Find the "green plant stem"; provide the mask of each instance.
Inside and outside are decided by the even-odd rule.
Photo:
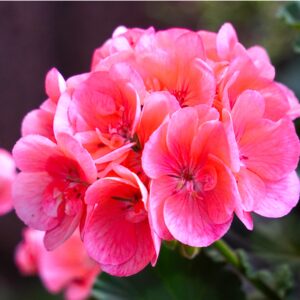
[[[262,293],[269,299],[274,300],[282,300],[282,299],[275,291],[259,278],[257,277],[252,276],[248,274],[247,273],[243,267],[239,257],[237,253],[223,240],[219,240],[213,244],[214,248],[218,250],[218,251],[226,260],[226,261],[230,264],[243,275],[243,277],[247,280]]]

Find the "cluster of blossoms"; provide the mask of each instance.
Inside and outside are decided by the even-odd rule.
[[[268,217],[280,217],[287,214],[299,201],[299,180],[295,171],[300,153],[299,142],[292,120],[300,115],[300,106],[296,97],[286,86],[274,81],[275,71],[264,49],[258,46],[247,49],[239,43],[235,30],[228,22],[216,33],[205,31],[196,32],[184,29],[171,29],[162,31],[135,29],[117,28],[112,37],[94,53],[90,72],[74,76],[65,80],[55,68],[46,75],[46,91],[48,98],[40,107],[26,115],[22,125],[22,137],[13,148],[13,156],[20,171],[13,186],[13,201],[17,215],[30,227],[43,232],[36,233],[40,248],[42,235],[46,250],[69,248],[75,232],[89,255],[102,270],[116,276],[127,276],[137,273],[150,263],[156,265],[162,240],[176,240],[190,246],[205,247],[220,239],[229,229],[235,214],[251,230],[253,226],[251,212]],[[40,272],[44,274],[44,266],[37,263]],[[25,240],[31,240],[31,231],[25,235]],[[48,276],[43,276],[46,286]]]

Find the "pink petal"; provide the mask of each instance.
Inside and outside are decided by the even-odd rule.
[[[75,133],[74,132],[74,130],[71,125],[69,117],[69,108],[71,104],[71,98],[69,94],[65,92],[61,96],[58,102],[56,112],[55,114],[53,128],[56,137],[58,133],[63,132],[71,134]]]
[[[51,113],[41,109],[37,109],[28,113],[23,120],[21,132],[22,132],[22,136],[25,136],[31,134],[38,134],[46,137],[54,141],[53,127],[54,115]]]
[[[227,222],[223,224],[213,224],[206,212],[201,199],[193,198],[191,199],[187,193],[178,193],[171,196],[166,200],[164,208],[164,217],[167,227],[175,239],[185,244],[196,247],[203,247],[208,246],[223,236],[228,230],[231,224],[232,218]]]
[[[57,69],[53,68],[47,73],[46,77],[45,84],[46,93],[50,99],[51,98],[53,101],[57,102],[62,92],[64,92],[66,88],[66,84],[64,79]]]
[[[195,58],[205,58],[205,54],[203,45],[202,41],[200,37],[197,33],[190,31],[187,32],[182,34],[176,39],[175,46],[175,50],[178,57],[188,60]],[[188,47],[186,46],[189,45]]]
[[[65,214],[56,227],[50,230],[46,231],[44,238],[44,244],[47,250],[50,251],[55,249],[62,244],[71,236],[78,226],[82,215],[82,209],[80,209],[76,215],[70,216],[69,216]],[[82,204],[80,201],[80,205],[82,208]]]
[[[238,43],[238,38],[235,30],[231,24],[230,23],[226,23],[224,24],[223,24],[219,31],[217,35],[216,43],[218,54],[219,55],[221,59],[228,59],[230,55],[233,51],[234,46]]]
[[[284,93],[280,87],[276,82],[271,82],[258,91],[261,93],[265,100],[265,112],[264,117],[274,121],[276,121],[283,117],[288,113],[289,109],[289,104],[287,96]]]
[[[184,162],[189,161],[190,151],[190,147],[195,136],[198,125],[197,111],[192,108],[188,107],[174,113],[171,118],[168,125],[168,129],[166,138],[167,140],[167,146],[171,154],[180,162]]]
[[[232,119],[237,140],[239,141],[243,134],[247,126],[254,124],[263,117],[264,112],[265,108],[265,103],[264,99],[261,94],[256,91],[252,90],[246,90],[238,97],[235,103],[231,113],[232,115]]]
[[[210,106],[212,105],[215,96],[216,90],[216,84],[214,75],[212,70],[210,66],[205,62],[199,58],[198,58],[191,62],[190,66],[186,65],[184,70],[181,71],[178,76],[177,87],[179,91],[188,88],[189,92],[183,104],[185,106],[193,106],[199,104],[206,104]],[[186,78],[190,78],[189,79],[188,83]]]
[[[144,150],[142,156],[142,163],[143,169],[147,175],[151,178],[157,178],[161,176],[174,173],[174,170],[176,170],[176,160],[170,156],[166,143],[166,136],[167,132],[168,124],[164,124],[156,130],[151,136],[147,143],[145,145]]]
[[[173,177],[164,176],[157,179],[151,181],[150,190],[149,202],[148,206],[150,223],[152,227],[154,232],[161,238],[165,240],[172,240],[173,238],[166,226],[163,213],[165,200],[171,196],[174,192],[176,190],[176,186],[177,182]]]
[[[94,163],[91,156],[87,151],[87,150],[82,147],[76,139],[69,135],[65,133],[59,133],[57,136],[57,141],[62,150],[65,154],[68,157],[76,161],[79,165],[83,171],[85,175],[88,182],[91,183],[95,181],[97,176],[97,171]]]
[[[240,220],[246,227],[249,230],[253,230],[253,226],[254,226],[252,217],[250,213],[245,211],[240,207],[237,207],[235,212],[237,216]]]
[[[300,105],[299,101],[293,91],[291,90],[286,86],[280,83],[277,83],[277,84],[282,90],[286,96],[287,97],[290,108],[287,114],[293,120],[299,117],[300,117]]]
[[[204,200],[206,204],[208,216],[214,224],[222,224],[227,222],[232,219],[233,212],[235,208],[236,204],[239,199],[237,187],[235,179],[233,175],[229,169],[224,165],[222,161],[210,155],[209,159],[207,163],[209,167],[210,165],[216,172],[216,186],[212,189],[208,191],[204,192]]]
[[[165,119],[173,113],[180,108],[178,102],[174,96],[167,92],[152,92],[144,101],[145,103],[143,107],[141,118],[138,130],[138,134],[139,140],[142,146],[146,143],[151,134],[162,124]]]
[[[40,172],[45,170],[48,159],[52,156],[61,155],[59,149],[56,144],[51,141],[47,138],[39,135],[29,135],[22,138],[18,141],[14,147],[12,152],[17,166],[20,170],[28,172]]]
[[[127,261],[122,264],[114,265],[113,264],[107,265],[101,264],[102,270],[114,276],[130,276],[135,274],[139,272],[149,264],[155,253],[154,247],[148,222],[146,221],[140,223],[136,226],[137,247],[134,256]]]
[[[278,181],[265,181],[266,191],[266,196],[262,199],[257,199],[254,212],[263,216],[267,217],[276,218],[281,217],[286,215],[290,212],[292,208],[296,206],[299,200],[300,187],[299,180],[296,172],[293,172]]]
[[[243,161],[247,168],[263,178],[271,180],[278,180],[286,176],[287,174],[296,169],[299,157],[299,142],[293,123],[288,119],[283,119],[277,122],[273,122],[265,119],[262,119],[246,131],[239,144],[240,148],[240,152],[244,159]]]
[[[84,244],[90,256],[100,264],[112,264],[114,265],[121,264],[132,258],[135,253],[137,245],[137,240],[135,227],[133,223],[126,221],[123,203],[122,202],[110,198],[113,196],[117,196],[126,197],[126,193],[122,193],[124,191],[124,184],[111,179],[103,179],[94,183],[86,192],[86,198],[88,203],[94,202],[98,202],[98,204],[90,214],[88,217],[84,234]]]
[[[47,187],[51,182],[52,178],[48,174],[43,172],[29,173],[22,173],[18,174],[14,182],[13,189],[13,201],[14,207],[19,218],[27,225],[36,229],[41,230],[48,230],[54,228],[58,224],[58,220],[47,215],[43,208],[43,204],[44,194]]]
[[[272,65],[269,57],[268,54],[265,49],[259,46],[254,46],[248,49],[247,50],[247,51],[255,65],[259,70],[261,75],[265,78],[267,78],[271,80],[274,80],[275,74],[275,69]]]
[[[129,143],[131,144],[126,144],[122,146],[121,147],[111,151],[94,160],[95,164],[101,164],[117,160],[118,159],[125,154],[131,150],[132,150],[131,148],[136,144],[134,143]]]
[[[256,202],[257,203],[261,201],[264,201],[266,192],[265,184],[263,180],[258,176],[254,173],[247,169],[243,167],[237,175],[238,180],[237,178],[238,187],[241,197],[243,210],[247,211],[249,212],[254,210],[256,206]]]

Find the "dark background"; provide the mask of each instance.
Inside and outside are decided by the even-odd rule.
[[[45,98],[44,85],[44,76],[49,69],[54,66],[66,77],[89,70],[93,50],[110,37],[114,29],[120,25],[145,28],[152,25],[157,29],[164,29],[172,26],[185,27],[196,30],[203,29],[217,31],[225,21],[231,21],[236,28],[240,39],[246,45],[260,44],[266,47],[277,69],[277,79],[285,83],[300,95],[300,58],[293,53],[292,46],[296,33],[276,17],[278,10],[284,3],[274,2],[135,2],[40,2],[0,2],[0,147],[10,150],[20,135],[20,126],[22,119],[27,112],[38,107]],[[13,213],[0,218],[0,300],[25,299],[46,299],[47,295],[36,279],[21,277],[14,265],[13,258],[14,249],[21,237],[22,224]]]

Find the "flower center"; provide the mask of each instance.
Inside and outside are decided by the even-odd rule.
[[[147,217],[147,213],[145,209],[144,204],[141,198],[141,195],[137,194],[136,194],[131,197],[126,197],[112,196],[111,198],[114,200],[120,201],[124,203],[124,207],[125,215],[126,220],[131,222],[134,223],[138,223],[144,221]]]
[[[185,106],[184,103],[186,99],[188,92],[188,90],[187,89],[183,89],[181,90],[171,90],[170,93],[175,96],[179,103],[181,107],[184,107]]]

